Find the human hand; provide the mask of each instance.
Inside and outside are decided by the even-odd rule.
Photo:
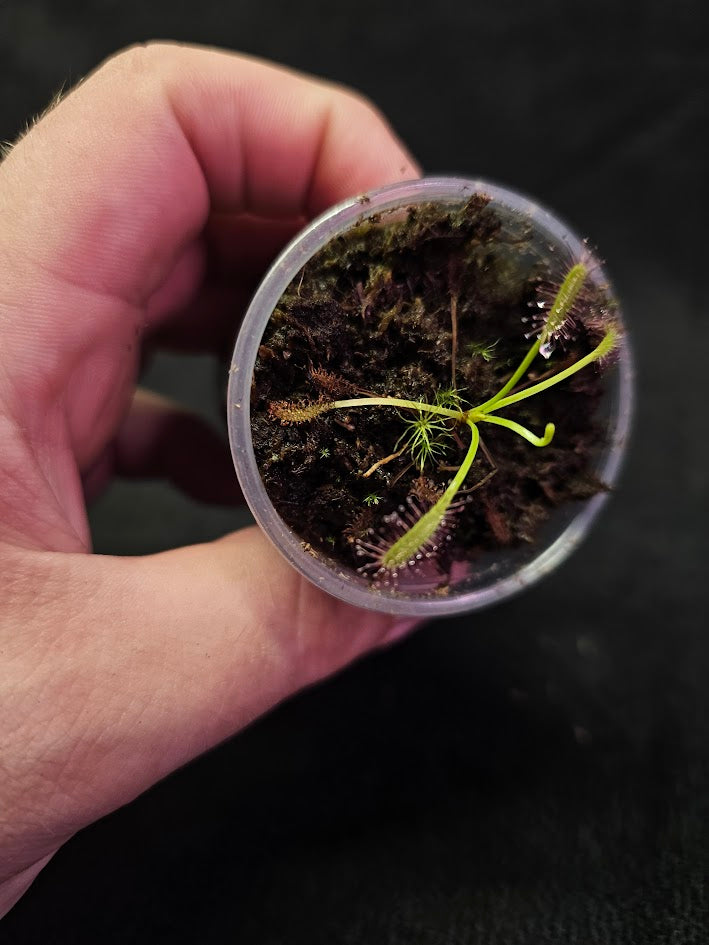
[[[197,433],[196,422],[153,399],[133,398],[141,344],[223,349],[234,332],[233,314],[249,293],[255,275],[307,218],[345,197],[419,172],[380,116],[353,93],[250,59],[204,49],[157,44],[128,50],[113,58],[44,117],[16,146],[0,166],[0,708],[0,916],[15,902],[61,844],[84,825],[127,802],[167,773],[227,737],[280,700],[405,632],[406,625],[381,615],[359,612],[319,592],[287,566],[254,527],[209,544],[138,558],[91,555],[84,497],[113,474],[161,473],[189,481],[186,435]]]

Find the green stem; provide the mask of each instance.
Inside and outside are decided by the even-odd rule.
[[[516,433],[533,445],[537,447],[543,447],[548,445],[554,436],[555,426],[552,422],[546,425],[544,435],[540,437],[536,435],[524,426],[514,421],[504,418],[491,415],[486,415],[479,418],[480,422],[486,422],[502,426]]]
[[[441,497],[434,505],[430,511],[432,511],[440,506],[440,511],[443,515],[450,505],[466,478],[474,460],[477,452],[480,437],[478,427],[472,422],[467,423],[471,430],[471,441],[464,460],[453,479]]]
[[[486,410],[498,410],[544,391],[574,375],[588,365],[609,353],[615,345],[615,334],[612,329],[604,337],[600,344],[588,354],[572,365],[542,382],[510,395],[494,403],[491,407],[487,407]],[[482,408],[473,408],[477,411]]]
[[[541,339],[537,338],[512,376],[500,390],[492,398],[485,402],[476,409],[485,411],[494,405],[506,395],[518,382],[525,374],[539,351]]]
[[[463,411],[446,408],[433,404],[422,402],[391,397],[372,397],[370,398],[358,398],[335,401],[327,405],[326,410],[371,406],[390,406],[405,409],[418,410],[424,412],[433,413],[460,421],[463,416]]]

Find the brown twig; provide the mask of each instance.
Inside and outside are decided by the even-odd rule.
[[[492,471],[497,471],[497,466],[491,454],[485,444],[481,435],[479,441],[479,446],[483,454],[492,468]]]
[[[401,456],[405,449],[405,447],[400,450],[374,463],[366,472],[362,474],[362,478],[368,478],[379,468]]]
[[[349,432],[355,432],[355,426],[340,419],[336,417],[333,417],[333,422],[337,424]]]
[[[457,307],[458,299],[457,294],[452,294],[450,308],[452,330],[451,349],[451,370],[452,390],[456,391],[457,357],[458,335],[457,312]]]
[[[469,489],[464,491],[469,494],[479,489],[487,483],[491,479],[494,477],[499,468],[495,467],[489,471],[483,478],[477,482]]]
[[[389,488],[393,488],[398,482],[411,468],[414,464],[410,462],[396,475],[389,485]]]

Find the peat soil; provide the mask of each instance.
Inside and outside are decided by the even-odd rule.
[[[432,402],[436,393],[454,387],[467,405],[477,405],[496,393],[521,361],[542,324],[551,297],[575,259],[539,240],[528,217],[510,215],[480,194],[460,207],[423,204],[395,214],[368,216],[309,260],[282,296],[264,332],[253,376],[251,422],[256,459],[268,494],[276,510],[309,551],[356,569],[363,565],[357,542],[375,535],[387,541],[387,518],[413,494],[424,510],[441,494],[465,456],[470,434],[463,425],[447,442],[447,452],[420,472],[406,451],[365,476],[373,466],[395,452],[407,420],[395,408],[376,406],[326,412],[305,423],[281,425],[268,411],[275,401],[308,402],[379,394]],[[538,449],[507,429],[481,424],[482,447],[463,488],[467,497],[437,565],[445,575],[454,561],[471,561],[483,551],[533,543],[540,528],[561,505],[586,499],[604,488],[592,471],[605,434],[596,417],[604,388],[603,365],[593,364],[555,387],[501,412],[540,435],[549,421],[557,426],[552,444]],[[574,312],[572,332],[545,357],[537,356],[521,387],[575,362],[597,345],[615,305],[605,286],[589,281]]]

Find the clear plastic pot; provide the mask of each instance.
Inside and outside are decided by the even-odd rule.
[[[335,206],[306,227],[280,254],[259,286],[244,317],[233,354],[228,391],[228,425],[232,453],[241,488],[257,522],[293,567],[324,591],[357,606],[390,613],[427,617],[473,611],[521,592],[557,567],[580,543],[608,496],[604,491],[585,501],[568,503],[554,512],[531,545],[487,553],[455,567],[444,595],[413,586],[378,587],[356,569],[351,570],[321,552],[315,557],[276,512],[264,487],[255,458],[251,437],[250,392],[254,367],[264,330],[279,299],[304,264],[328,242],[373,215],[430,202],[461,206],[475,193],[485,193],[501,215],[523,215],[532,221],[534,241],[577,259],[587,252],[583,243],[558,219],[522,195],[487,182],[452,178],[426,178],[416,181],[392,185]],[[632,364],[625,334],[617,358],[604,372],[605,388],[599,419],[606,431],[592,470],[603,483],[612,486],[616,480],[628,435],[632,404]],[[594,267],[591,278],[605,285],[609,282],[601,267]]]

